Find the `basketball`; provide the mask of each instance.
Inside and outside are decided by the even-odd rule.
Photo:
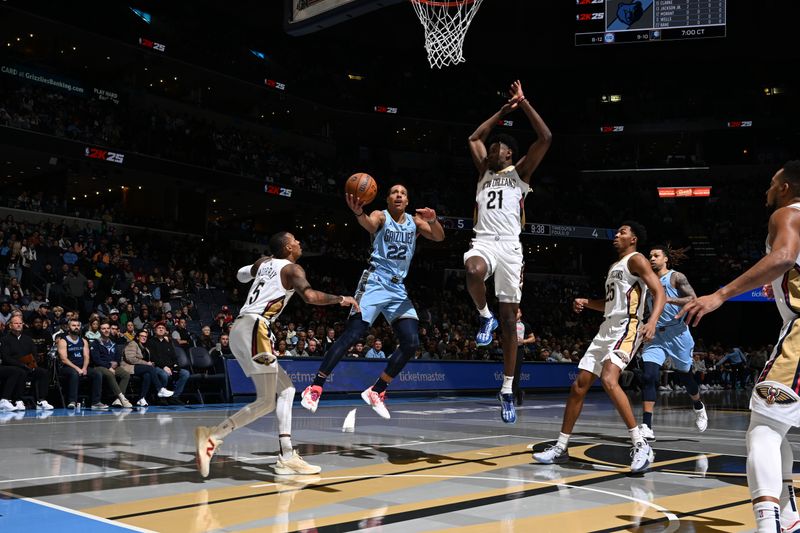
[[[373,201],[377,193],[377,185],[374,179],[369,174],[363,173],[356,173],[349,177],[346,183],[345,190],[346,194],[352,194],[366,205]]]

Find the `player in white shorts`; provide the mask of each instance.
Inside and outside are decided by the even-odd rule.
[[[766,193],[767,206],[775,210],[769,220],[766,247],[767,255],[743,274],[711,295],[701,297],[686,304],[676,318],[686,317],[686,322],[696,326],[702,317],[720,307],[726,300],[770,283],[783,324],[775,347],[753,389],[750,402],[751,418],[746,437],[747,451],[747,476],[758,532],[800,532],[800,521],[795,500],[792,471],[794,459],[792,447],[786,436],[791,427],[800,427],[800,313],[800,161],[794,160],[786,163],[771,179],[770,186]]]
[[[270,329],[272,322],[277,319],[296,291],[306,303],[314,305],[333,305],[360,308],[353,297],[332,295],[312,289],[302,268],[294,263],[302,254],[301,245],[290,232],[281,232],[272,236],[269,243],[274,256],[261,258],[252,265],[245,266],[238,271],[237,278],[242,283],[253,281],[246,301],[232,327],[230,334],[230,348],[245,374],[253,380],[257,394],[256,399],[214,428],[201,426],[195,429],[197,467],[203,477],[208,477],[211,458],[222,443],[222,439],[232,432],[275,410],[278,420],[280,455],[274,469],[277,474],[317,474],[321,467],[308,464],[293,449],[291,442],[291,412],[295,389],[288,375],[278,364],[273,352],[274,338]]]
[[[653,451],[641,434],[626,394],[619,385],[619,377],[638,349],[642,341],[649,342],[654,338],[658,320],[666,302],[665,292],[647,259],[637,251],[637,244],[647,238],[645,228],[636,222],[628,221],[623,223],[617,232],[613,244],[619,256],[618,261],[611,265],[607,276],[604,299],[576,298],[573,304],[574,311],[580,313],[586,308],[603,312],[605,320],[579,364],[579,373],[571,388],[557,443],[544,451],[532,455],[538,462],[548,464],[566,462],[569,458],[567,448],[569,439],[582,408],[585,397],[597,377],[601,378],[602,384],[628,429],[633,445],[631,472],[644,471],[654,460]],[[642,324],[646,298],[648,289],[653,295],[652,315],[646,324]]]
[[[516,80],[511,86],[507,103],[496,113],[479,126],[469,139],[470,152],[479,173],[476,195],[474,237],[469,251],[464,254],[467,287],[480,316],[480,325],[476,340],[477,346],[486,346],[492,342],[492,333],[498,326],[498,322],[488,308],[485,283],[489,277],[494,276],[495,293],[498,298],[504,360],[504,378],[499,397],[502,406],[501,419],[509,424],[516,421],[512,387],[517,352],[516,315],[520,303],[523,269],[523,253],[519,238],[524,222],[524,200],[530,189],[529,182],[534,171],[539,165],[550,146],[552,138],[550,130],[525,97],[520,82]],[[520,107],[528,118],[537,135],[537,140],[514,166],[513,160],[518,154],[517,142],[509,135],[496,135],[489,143],[488,153],[485,142],[494,126],[503,116]]]

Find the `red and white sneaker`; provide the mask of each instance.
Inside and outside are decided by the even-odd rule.
[[[800,520],[796,520],[793,524],[786,526],[782,525],[781,530],[784,533],[795,533],[799,531],[800,531]]]
[[[195,428],[196,448],[196,465],[201,476],[205,478],[209,475],[210,465],[210,460],[223,441],[217,438],[212,435],[212,428],[201,426]]]
[[[390,419],[390,414],[385,405],[386,396],[385,391],[380,393],[374,392],[372,387],[371,387],[362,392],[361,396],[364,401],[373,408],[373,410],[385,419]]]
[[[314,385],[310,385],[301,393],[301,405],[305,408],[313,413],[317,410],[320,398],[323,391],[321,387]]]

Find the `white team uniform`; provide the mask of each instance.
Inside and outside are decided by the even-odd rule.
[[[800,427],[800,319],[800,264],[800,256],[798,256],[793,267],[771,283],[777,307],[783,321],[778,340],[752,392],[750,406],[752,411],[795,427]],[[788,206],[793,209],[800,210],[800,202]],[[766,252],[770,254],[771,248],[767,241]]]
[[[514,166],[509,166],[498,172],[487,169],[477,185],[475,223],[474,229],[475,237],[472,241],[470,250],[464,254],[464,261],[475,256],[483,258],[487,265],[486,279],[494,274],[495,280],[495,293],[501,303],[519,303],[521,299],[522,278],[524,265],[522,247],[519,238],[524,222],[524,200],[532,188],[520,178]]]
[[[295,291],[283,288],[280,275],[283,268],[292,263],[286,259],[272,259],[265,261],[259,266],[247,297],[246,302],[241,309],[239,315],[233,324],[230,333],[230,344],[232,352],[240,364],[245,374],[249,377],[254,374],[275,373],[280,369],[272,357],[264,357],[273,355],[274,337],[270,329],[271,323],[276,320],[288,303]]]
[[[604,312],[604,321],[601,325],[597,334],[579,363],[579,368],[600,376],[604,362],[609,359],[622,370],[627,366],[638,349],[642,340],[639,331],[644,311],[647,289],[643,280],[631,273],[627,263],[638,251],[627,255],[611,266],[608,272],[606,283],[606,298]]]

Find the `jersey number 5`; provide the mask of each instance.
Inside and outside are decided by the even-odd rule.
[[[265,280],[261,279],[257,285],[253,287],[252,293],[250,299],[249,297],[248,304],[250,305],[254,304],[257,300],[259,296],[260,290],[265,284]]]
[[[503,205],[503,190],[499,191],[489,191],[488,194],[489,199],[487,203],[487,209],[493,209],[497,208],[502,209]],[[496,207],[495,203],[496,199],[498,204]]]
[[[387,250],[387,259],[405,260],[407,255],[407,246],[405,245],[389,244]]]

